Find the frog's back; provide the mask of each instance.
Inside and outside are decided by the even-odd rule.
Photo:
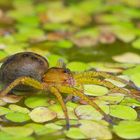
[[[35,79],[39,81],[41,81],[42,77],[47,70],[48,68],[48,61],[43,57],[35,53],[31,52],[21,52],[8,57],[3,63],[0,69],[0,80],[2,84],[6,86],[8,85],[16,79],[23,76],[27,76]]]

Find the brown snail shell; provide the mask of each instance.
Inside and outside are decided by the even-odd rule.
[[[40,55],[37,54],[32,52],[20,52],[22,53],[17,53],[13,55],[6,58],[1,66],[0,71],[0,80],[3,85],[6,86],[8,85],[15,80],[20,77],[25,76],[33,78],[36,80],[41,81],[44,74],[48,69],[49,65],[47,59],[46,59]],[[17,90],[21,90],[25,91],[33,88],[30,88],[32,87],[20,85],[15,88]]]

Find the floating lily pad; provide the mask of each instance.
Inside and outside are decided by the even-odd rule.
[[[5,107],[1,107],[0,105],[0,116],[13,112],[11,110]]]
[[[73,71],[83,71],[87,69],[87,65],[85,63],[81,62],[71,62],[67,64],[67,68],[68,68]]]
[[[57,118],[61,119],[65,119],[65,116],[61,106],[58,104],[53,105],[49,106],[49,110],[50,109],[55,112],[57,113]],[[74,108],[69,106],[67,106],[67,108],[70,120],[71,119],[77,119],[76,115],[74,113]]]
[[[119,125],[114,126],[113,130],[116,134],[122,138],[127,139],[140,139],[140,122],[138,121],[123,121],[119,123]]]
[[[110,79],[106,79],[106,81],[108,81],[119,87],[124,87],[126,84],[120,82],[115,80]]]
[[[82,105],[78,106],[75,110],[75,114],[76,114],[78,118],[82,119],[95,120],[101,120],[103,117],[96,109],[89,105]]]
[[[6,114],[5,118],[6,116],[6,120],[7,119],[13,122],[24,122],[30,120],[30,119],[29,115],[24,113],[18,112],[14,112]]]
[[[46,129],[48,133],[54,133],[58,131],[61,131],[63,127],[59,125],[52,123],[47,123],[49,124],[45,124]]]
[[[48,108],[53,111],[57,113],[57,118],[65,118],[62,108],[59,104],[55,104],[48,107]]]
[[[114,65],[116,64],[106,63],[106,64],[99,62],[92,62],[88,63],[88,69],[94,69],[98,71],[102,71],[115,73],[122,72],[122,71],[123,70],[118,67],[123,67],[121,64],[117,65],[118,64]]]
[[[70,124],[70,126],[79,126],[79,124],[78,120],[69,120]],[[66,126],[66,121],[64,120],[59,120],[54,123],[61,126]]]
[[[29,136],[33,133],[33,129],[24,127],[25,126],[15,126],[11,127],[1,127],[1,130],[5,132],[10,135],[20,137],[25,137]]]
[[[66,62],[67,64],[67,62],[66,58],[65,58],[61,56],[52,54],[52,55],[47,56],[48,59],[50,64],[50,67],[56,66],[56,65],[58,61],[59,60],[63,60],[65,64]]]
[[[138,64],[136,67],[132,68],[129,69],[124,71],[123,74],[128,75],[135,84],[139,87],[140,85],[140,75],[139,70],[140,72],[140,67]]]
[[[140,106],[140,102],[135,99],[129,97],[125,97],[127,98],[123,98],[125,99],[121,101],[121,105],[125,105],[135,107],[139,107]]]
[[[73,45],[73,43],[67,40],[62,40],[58,42],[57,45],[58,47],[65,48],[71,48]]]
[[[47,101],[47,97],[46,96],[42,96],[41,94],[41,96],[39,95],[37,96],[27,97],[29,98],[25,99],[25,105],[29,107],[29,108],[33,108],[41,106],[48,106],[49,105]]]
[[[66,136],[72,139],[86,139],[87,137],[83,134],[79,128],[70,128],[70,130],[66,132]]]
[[[56,118],[56,113],[52,111],[45,107],[38,107],[34,109],[30,112],[29,116],[30,114],[31,119],[35,122],[40,122],[41,123],[52,120],[55,118]]]
[[[104,87],[96,85],[84,85],[84,94],[92,96],[100,96],[104,95],[108,93],[108,89]]]
[[[6,53],[11,54],[12,51],[13,55],[15,53],[24,51],[24,49],[22,48],[26,47],[26,44],[20,44],[20,46],[17,44],[7,44],[6,50],[5,48]]]
[[[113,56],[113,59],[118,62],[125,63],[132,63],[139,64],[140,62],[140,55],[138,55],[134,53],[128,52],[129,53],[120,54],[122,55]]]
[[[110,115],[111,115],[118,118],[128,120],[135,120],[137,117],[137,112],[132,108],[128,106],[120,105],[110,105]]]
[[[30,124],[26,124],[25,127],[30,128],[32,128],[36,134],[40,136],[40,135],[44,135],[55,132],[62,129],[63,127],[53,123],[49,123],[44,125],[35,123],[28,123]]]
[[[118,93],[114,94],[116,93],[112,94],[111,96],[111,94],[107,96],[101,96],[96,99],[101,100],[111,103],[109,104],[116,104],[120,102],[124,99],[124,95]]]
[[[30,39],[37,38],[44,35],[43,29],[42,31],[41,29],[32,27],[31,29],[31,27],[23,26],[20,25],[18,26],[17,27],[19,31],[18,33],[14,34],[15,39],[18,41],[25,42],[29,40]]]
[[[126,29],[122,28],[121,30],[116,30],[115,33],[118,38],[123,41],[127,43],[128,42],[130,42],[134,40],[136,36],[135,32],[133,32],[133,29]]]
[[[75,114],[76,114],[78,118],[83,119],[100,120],[104,117],[98,112],[100,111],[98,111],[93,107],[89,105],[82,105],[78,106],[75,110]],[[100,101],[95,103],[98,105],[99,105],[99,106],[107,115],[109,112],[109,106],[104,104],[103,102],[103,105]]]
[[[52,8],[48,10],[47,15],[50,21],[54,22],[55,23],[60,23],[63,22],[61,23],[69,21],[72,17],[73,14],[72,11],[71,12],[68,8],[60,7],[59,8],[57,7],[53,8]]]
[[[20,136],[22,137],[18,136],[13,135],[13,136],[9,134],[8,134],[5,132],[1,131],[0,134],[0,139],[3,140],[12,140],[10,139],[15,140],[20,140],[18,139],[23,140],[36,140],[34,138],[30,136],[24,137]]]
[[[140,49],[140,38],[138,39],[134,41],[133,40],[132,46],[137,49]]]
[[[9,108],[13,111],[27,114],[30,112],[27,108],[19,106],[15,104],[11,104],[10,106],[9,104]]]
[[[32,128],[36,134],[40,136],[40,135],[44,135],[49,133],[51,133],[58,130],[55,127],[57,127],[57,125],[54,124],[52,128],[51,126],[49,127],[49,124],[48,125],[46,124],[48,126],[42,125],[42,124],[37,124],[37,123],[30,123],[25,125],[25,127]],[[60,128],[61,126],[60,127],[58,126]],[[54,128],[53,128],[54,127]]]
[[[3,106],[7,104],[7,103],[0,99],[0,106]]]
[[[110,140],[112,139],[112,135],[110,131],[107,127],[108,126],[105,126],[99,123],[93,121],[85,120],[80,120],[79,122],[81,123],[80,128],[81,132],[88,138],[93,138],[105,140]]]

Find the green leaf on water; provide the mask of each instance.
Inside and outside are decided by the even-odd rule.
[[[127,63],[140,64],[140,55],[139,55],[135,53],[129,52],[119,55],[113,56],[113,60],[114,60],[121,63]]]
[[[75,139],[86,139],[87,137],[83,134],[79,128],[70,128],[70,130],[65,133],[68,138]]]
[[[49,123],[45,124],[46,129],[48,133],[54,133],[58,131],[61,131],[63,127],[58,125],[54,123]]]
[[[0,106],[3,106],[7,104],[7,103],[0,99]]]
[[[31,119],[35,122],[37,122],[41,123],[46,122],[52,120],[56,118],[56,113],[45,107],[38,107],[34,109],[30,112],[30,114],[29,115]]]
[[[39,95],[35,95],[37,96],[34,96],[26,98],[24,103],[26,103],[24,104],[30,108],[33,108],[41,106],[48,106],[49,105],[47,101],[47,97],[45,96]]]
[[[7,55],[8,54],[4,51],[0,51],[0,59],[2,59],[6,57]]]
[[[62,6],[58,7],[55,7],[54,9],[54,7],[49,9],[47,13],[48,18],[51,22],[56,23],[62,23],[67,22],[71,19],[73,14],[72,11],[69,10],[69,8],[66,8]]]
[[[137,49],[140,49],[140,38],[136,39],[138,40],[133,41],[132,46]]]
[[[51,67],[53,67],[57,65],[58,60],[62,60],[64,63],[68,63],[67,62],[66,58],[63,57],[58,55],[52,54],[47,56],[50,66]]]
[[[136,85],[137,86],[139,87],[140,85],[140,75],[139,70],[140,72],[140,67],[138,64],[136,67],[132,68],[129,69],[124,71],[123,74],[128,75],[130,78]]]
[[[101,101],[105,101],[110,103],[111,104],[116,104],[120,102],[122,102],[123,98],[124,100],[124,95],[117,93],[115,94],[114,92],[111,96],[111,93],[110,95],[97,97],[98,100]]]
[[[13,111],[27,114],[30,112],[29,109],[28,109],[24,107],[19,106],[15,104],[11,104],[10,106],[9,104],[9,108]]]
[[[84,85],[84,94],[92,96],[100,96],[104,95],[108,93],[108,89],[104,87],[96,85]]]
[[[12,126],[10,127],[1,127],[1,129],[4,133],[5,132],[10,135],[20,137],[25,137],[29,136],[33,133],[33,129],[24,127],[25,126]]]
[[[66,126],[66,121],[64,120],[59,120],[54,123],[61,126]],[[71,126],[74,125],[75,126],[79,126],[79,124],[78,120],[72,119],[74,120],[69,120]]]
[[[71,62],[67,64],[67,68],[68,68],[72,71],[84,71],[88,68],[87,67],[86,63],[80,62]]]
[[[71,29],[70,25],[66,24],[54,23],[48,23],[44,25],[44,29],[48,31],[59,31],[57,30],[64,31],[68,31],[66,30]]]
[[[44,125],[42,124],[32,123],[28,123],[30,124],[26,124],[25,127],[30,128],[32,128],[36,134],[40,136],[41,135],[43,135],[55,132],[63,128],[61,127],[63,126],[60,126],[56,124],[52,123],[48,123]]]
[[[55,112],[57,113],[57,118],[64,119],[65,119],[64,113],[61,106],[59,105],[61,104],[55,104],[50,106],[49,105],[49,109],[50,109]],[[74,113],[74,107],[67,106],[67,108],[70,120],[71,119],[77,119],[76,115]]]
[[[123,105],[131,106],[138,107],[140,106],[140,102],[135,99],[129,97],[125,97],[124,100],[122,100],[120,104]]]
[[[112,135],[110,131],[107,126],[105,126],[97,122],[86,120],[81,120],[79,121],[81,125],[80,124],[80,129],[83,134],[88,138],[93,138],[105,140],[110,140],[112,139]]]
[[[79,106],[75,109],[75,113],[79,119],[83,119],[94,120],[101,120],[103,117],[96,109],[89,105],[81,105]]]
[[[5,107],[0,106],[0,116],[13,112],[11,110]]]
[[[0,139],[3,140],[20,140],[18,139],[23,140],[35,140],[33,137],[29,136],[25,137],[13,135],[8,134],[8,133],[1,131],[0,134]]]
[[[7,119],[13,122],[18,122],[16,123],[20,122],[18,123],[22,122],[25,122],[29,120],[30,120],[30,119],[29,115],[24,113],[18,112],[14,112],[6,114],[5,118],[6,116],[6,120]]]
[[[25,125],[25,127],[33,129],[33,130],[35,133],[35,134],[39,135],[43,135],[47,134],[51,132],[47,127],[44,126],[46,125],[34,123],[29,123]]]
[[[128,106],[120,105],[110,105],[110,115],[121,119],[130,120],[135,120],[137,117],[137,112],[132,108]]]
[[[67,40],[62,40],[57,42],[57,47],[65,48],[69,48],[73,47],[73,43]]]
[[[126,139],[140,139],[140,122],[138,121],[121,121],[119,124],[119,125],[114,126],[113,131],[120,137]]]

